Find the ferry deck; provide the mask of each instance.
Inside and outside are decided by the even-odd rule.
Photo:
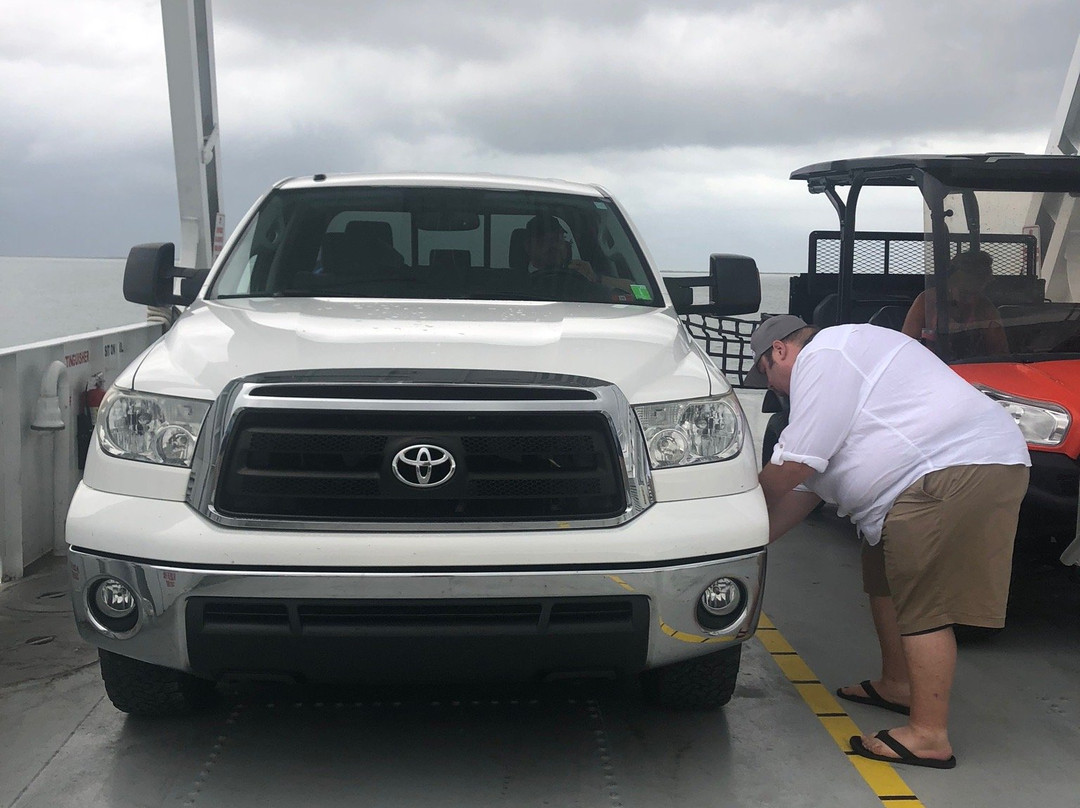
[[[1076,567],[1018,559],[1006,630],[961,642],[951,713],[951,737],[959,765],[945,772],[873,762],[846,753],[848,736],[899,725],[900,715],[833,698],[836,687],[877,676],[877,648],[859,577],[859,546],[850,523],[825,509],[770,548],[765,614],[758,634],[745,645],[739,683],[731,704],[716,712],[670,712],[648,705],[629,682],[567,681],[510,689],[489,684],[390,691],[335,690],[250,684],[223,686],[215,706],[187,718],[142,721],[117,712],[104,693],[94,650],[78,640],[70,611],[63,557],[49,556],[0,593],[0,736],[0,805],[4,808],[211,806],[275,808],[279,806],[539,806],[597,808],[709,806],[925,806],[929,808],[1016,806],[1067,808],[1080,805],[1080,588]]]

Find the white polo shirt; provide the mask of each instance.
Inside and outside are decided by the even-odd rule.
[[[849,516],[869,544],[877,544],[886,515],[901,492],[925,474],[952,466],[990,464],[1031,465],[1026,443],[1015,421],[1002,407],[965,381],[920,343],[896,331],[869,325],[843,325],[823,329],[800,351],[792,368],[790,421],[777,443],[770,461],[779,465],[786,461],[799,461],[816,470],[804,486],[838,507],[840,516]]]

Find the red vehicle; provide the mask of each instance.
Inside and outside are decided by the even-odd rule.
[[[1080,156],[972,155],[875,157],[816,164],[796,170],[790,178],[806,181],[811,193],[823,193],[838,211],[840,230],[811,234],[808,272],[791,279],[789,311],[818,326],[863,321],[903,330],[935,350],[955,371],[1008,409],[1026,436],[1033,462],[1029,491],[1022,510],[1019,546],[1051,551],[1067,563],[1080,563],[1080,538],[1076,542],[1080,444],[1080,304],[1070,291],[1068,275],[1080,272],[1080,266],[1069,266],[1063,245],[1066,226],[1047,217],[1046,210],[1069,210],[1080,191]],[[856,207],[864,191],[882,187],[918,188],[922,198],[923,232],[875,232],[856,229]],[[765,440],[765,459],[786,421],[786,407],[770,394],[765,407],[774,411]],[[969,268],[972,264],[989,265],[989,271]]]

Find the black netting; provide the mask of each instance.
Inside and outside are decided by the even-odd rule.
[[[851,321],[864,322],[886,306],[903,312],[923,286],[922,276],[933,270],[933,244],[921,233],[862,232],[857,234],[854,249]],[[1043,298],[1042,283],[1037,277],[1035,236],[986,234],[981,237],[980,248],[992,256],[995,280],[988,293],[996,305],[1040,302]],[[690,314],[681,317],[688,330],[735,387],[742,387],[753,362],[749,341],[754,329],[767,314],[760,314],[751,319]],[[815,308],[828,296],[835,298],[838,288],[840,261],[840,237],[836,231],[816,231],[810,235],[810,272],[793,280],[789,310],[820,326],[823,321],[815,319]],[[970,236],[958,235],[950,239],[950,255],[973,248]]]
[[[756,319],[744,319],[706,315],[691,314],[681,317],[690,333],[699,343],[726,376],[732,385],[738,387],[744,386],[745,377],[752,367],[753,359],[750,343],[750,337],[754,329],[767,315],[763,315]]]

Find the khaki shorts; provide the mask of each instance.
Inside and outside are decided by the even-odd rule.
[[[872,547],[864,543],[862,560],[864,591],[871,596],[892,596],[901,633],[905,635],[923,633],[954,624],[999,628],[1004,625],[1011,572],[1011,561],[1020,503],[1027,489],[1028,469],[1020,465],[976,465],[945,468],[925,475],[901,493],[886,517],[880,542]]]

